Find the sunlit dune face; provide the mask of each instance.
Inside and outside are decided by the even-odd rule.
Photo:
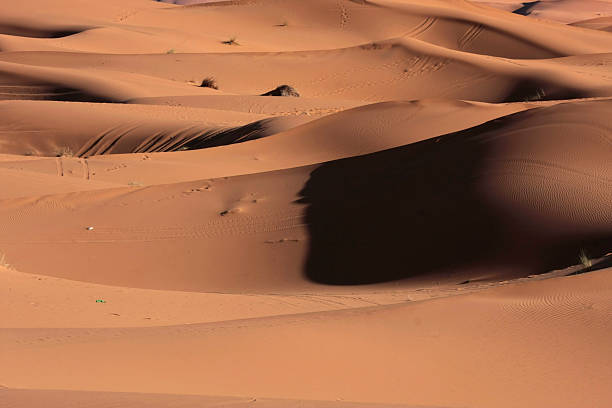
[[[251,408],[546,407],[612,407],[612,318],[612,0],[228,0],[21,0],[0,2],[0,408],[221,407]]]

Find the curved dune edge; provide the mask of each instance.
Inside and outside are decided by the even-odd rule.
[[[571,24],[572,25],[577,27],[581,27],[585,28],[610,32],[612,31],[612,15],[607,17],[601,17],[579,21]]]
[[[568,0],[560,2],[548,0],[528,2],[517,1],[513,0],[470,0],[475,3],[502,9],[508,11],[517,11],[522,10],[527,13],[529,17],[571,24],[581,21],[596,18],[603,15],[612,15],[612,5],[607,0]],[[524,2],[530,5],[525,7]]]
[[[248,397],[205,396],[158,394],[96,392],[61,390],[12,390],[2,390],[0,396],[14,408],[28,408],[34,405],[44,405],[51,408],[68,407],[79,407],[85,404],[94,407],[128,406],[132,408],[164,408],[170,406],[195,406],[205,408],[228,405],[234,408],[264,407],[269,408],[300,408],[305,405],[315,408],[399,408],[398,404],[379,404],[336,401],[297,400]],[[404,408],[412,408],[403,405]],[[415,408],[424,408],[420,406]]]
[[[415,133],[412,140],[401,140],[406,117],[425,111],[419,103],[390,103],[339,113],[260,140],[231,146],[163,155],[192,155],[194,162],[217,166],[228,161],[224,151],[231,148],[236,166],[239,149],[250,149],[262,143],[282,149],[282,140],[288,139],[294,149],[301,127],[309,128],[302,143],[315,143],[312,154],[317,164],[263,173],[251,170],[246,175],[149,186],[132,183],[130,187],[39,197],[35,196],[4,200],[0,214],[4,220],[0,240],[3,250],[19,270],[85,281],[123,286],[194,291],[270,291],[277,293],[313,290],[318,284],[349,285],[411,279],[437,274],[449,279],[499,279],[528,275],[572,264],[582,248],[600,255],[610,243],[612,188],[609,163],[610,143],[607,137],[609,100],[560,104],[517,113],[472,128],[431,138]],[[345,120],[340,121],[348,139],[343,142],[336,118],[346,116],[355,127],[362,128],[359,119],[372,123],[364,113],[373,110],[378,118],[387,113],[390,126],[381,133],[364,134],[360,144]],[[400,146],[357,157],[326,161],[320,154],[352,156],[358,152],[337,151],[334,146],[359,146],[366,141],[380,143],[382,134]],[[115,260],[138,258],[138,272],[128,273]],[[241,259],[232,256],[236,248],[255,254],[246,270]],[[85,268],[64,268],[61,260],[68,256],[73,262],[89,265]],[[279,165],[278,161],[247,158],[258,166]],[[138,164],[166,160],[142,156]],[[223,273],[218,273],[217,259],[224,254]],[[67,173],[70,161],[56,160]],[[90,171],[97,173],[93,158],[87,160]],[[411,269],[398,268],[410,256]],[[34,246],[41,257],[27,256]],[[466,104],[477,111],[487,106]],[[191,177],[195,177],[196,165],[190,165]],[[312,141],[312,134],[319,134],[322,140]],[[15,212],[28,217],[11,218]],[[466,119],[464,108],[456,111]],[[365,212],[377,217],[359,217]],[[430,125],[423,132],[436,131]]]
[[[269,118],[262,115],[204,109],[192,110],[178,109],[180,115],[192,117],[176,119],[176,112],[170,112],[166,109],[131,109],[109,104],[64,103],[60,104],[46,101],[12,101],[0,103],[0,111],[4,115],[0,122],[0,143],[3,151],[9,154],[32,156],[71,157],[85,157],[104,154],[135,153],[188,150],[242,142],[267,136],[303,122],[298,117],[280,118]],[[76,117],[89,117],[86,122],[75,123],[70,119]],[[42,109],[46,114],[39,114]]]
[[[74,178],[125,186],[132,182],[142,185],[164,184],[265,172],[313,164],[377,151],[423,140],[466,128],[513,113],[540,106],[546,106],[557,102],[524,103],[496,105],[471,102],[440,100],[398,101],[370,105],[333,114],[317,120],[311,115],[291,115],[282,120],[278,119],[271,129],[279,132],[266,138],[244,144],[190,152],[184,151],[171,154],[157,153],[107,156],[42,158],[8,156],[0,164],[7,171],[42,173],[49,176],[61,175],[56,181],[57,185],[72,184]],[[0,104],[6,115],[4,120],[0,119],[0,141],[4,141],[5,149],[17,153],[34,151],[33,146],[39,146],[36,151],[45,151],[57,156],[63,147],[73,153],[78,152],[88,140],[96,140],[107,134],[121,136],[133,134],[150,137],[148,130],[155,128],[154,135],[164,131],[171,135],[173,131],[198,126],[203,130],[216,125],[206,123],[206,119],[225,125],[246,125],[254,119],[268,116],[213,110],[176,108],[165,114],[162,108],[130,105],[118,108],[112,105],[88,104],[60,104],[37,101],[13,101]],[[6,198],[22,195],[37,195],[29,184],[21,184],[3,192],[0,196]],[[69,117],[87,115],[90,119],[81,126],[70,122]],[[49,117],[41,117],[35,113],[43,107],[49,111]],[[178,122],[174,117],[177,113],[186,118]],[[436,121],[440,116],[453,120]]]
[[[357,155],[390,147],[404,129],[398,127],[399,123],[412,122],[411,133],[424,132],[422,136],[412,136],[403,142],[415,141],[468,127],[507,114],[541,105],[525,103],[501,106],[456,101],[432,100],[428,101],[400,101],[369,105],[348,110],[344,113],[333,113],[328,118],[320,119],[306,111],[280,117],[205,109],[178,112],[182,114],[191,113],[192,119],[176,119],[176,113],[156,108],[124,108],[106,104],[62,103],[35,101],[13,101],[0,103],[0,110],[3,114],[0,124],[0,145],[5,153],[32,156],[63,156],[69,161],[71,156],[86,157],[109,154],[147,153],[202,149],[253,140],[294,130],[287,135],[280,136],[287,149],[296,149],[288,145],[304,143],[304,154],[310,145],[325,153],[324,139],[332,139],[339,146],[355,142],[354,134],[367,127],[368,119],[379,117],[389,122],[378,128],[369,126],[368,135],[360,138],[378,143],[380,147],[367,147],[361,142],[362,148],[347,155]],[[433,126],[419,124],[429,116],[456,115],[458,120],[449,125]],[[246,150],[270,152],[275,148],[263,146],[251,146]],[[86,116],[90,118],[87,122],[74,124],[69,118]],[[327,160],[342,157],[329,152]],[[345,121],[353,121],[351,127],[345,127]],[[320,144],[315,144],[311,135],[320,140]],[[48,113],[42,116],[38,112],[42,109]],[[314,120],[313,125],[302,125]],[[390,128],[396,130],[385,135]],[[267,145],[279,144],[275,141]],[[237,102],[242,99],[230,99]],[[382,137],[390,142],[385,143]]]
[[[375,305],[403,303],[408,299],[419,300],[459,293],[469,289],[465,287],[430,288],[426,291],[413,289],[396,292],[356,291],[352,293],[308,293],[292,295],[244,293],[240,294],[137,289],[133,288],[101,285],[21,272],[9,267],[0,267],[0,279],[2,283],[0,329],[49,328],[108,328],[159,327],[175,325],[217,322],[265,317],[368,307]],[[480,285],[470,285],[473,291]],[[99,298],[105,303],[96,303]]]
[[[607,73],[612,62],[609,57],[612,47],[604,54],[581,55],[587,65],[601,68],[585,71],[576,69],[561,58],[528,60],[501,58],[448,48],[409,36],[404,36],[339,50],[267,54],[236,53],[219,58],[219,54],[154,55],[136,56],[54,53],[0,53],[0,82],[20,80],[23,85],[8,87],[0,92],[3,99],[36,99],[103,102],[149,103],[156,100],[179,103],[195,99],[200,95],[208,99],[214,95],[258,95],[283,83],[293,84],[303,96],[367,103],[397,99],[418,99],[435,97],[490,102],[515,102],[609,96],[612,83]],[[205,76],[215,76],[221,87],[220,91],[194,85]],[[350,75],[351,83],[338,80],[338,75]],[[84,73],[76,68],[92,66],[97,68]],[[302,62],[307,56],[314,65],[306,67]],[[358,59],[358,67],[343,69],[338,67],[354,65]],[[429,80],[437,84],[435,88],[428,86]]]
[[[74,177],[125,185],[131,181],[137,181],[143,185],[171,183],[209,178],[224,177],[271,171],[319,163],[336,159],[364,154],[419,141],[457,131],[524,110],[566,103],[562,101],[533,102],[510,104],[487,104],[465,101],[426,100],[422,101],[399,101],[370,105],[332,115],[259,140],[235,146],[201,150],[196,152],[152,153],[147,155],[97,156],[86,158],[87,171],[83,170],[83,159],[61,157],[64,177]],[[149,122],[152,114],[161,120],[165,115],[170,118],[177,113],[188,118],[173,125],[185,126],[207,118],[224,125],[248,124],[252,119],[266,117],[261,115],[249,115],[233,111],[226,113],[216,110],[181,110],[164,115],[161,110],[129,105],[119,109],[128,111],[131,115],[123,115],[112,106],[77,104],[48,106],[59,120],[38,119],[32,109],[49,102],[12,102],[3,106],[13,117],[0,124],[8,136],[4,141],[12,143],[10,135],[18,135],[20,141],[12,149],[16,152],[27,152],[29,148],[25,143],[30,132],[62,135],[55,138],[47,136],[47,140],[54,141],[45,148],[54,153],[64,145],[60,140],[85,140],[94,137],[96,128],[99,135],[109,132],[114,128],[107,126],[105,120],[111,115],[118,120],[125,120],[127,130],[134,127],[133,118]],[[3,168],[57,175],[57,159],[8,156],[0,164]],[[65,120],[75,114],[90,114],[92,126],[80,128]],[[283,126],[291,126],[317,118],[309,115],[297,115],[296,119],[287,121]],[[384,128],[369,121],[376,117],[378,124],[384,117]],[[75,143],[71,150],[77,152],[82,144]],[[300,150],[299,158],[294,154],[297,145]],[[58,184],[67,179],[59,178]],[[440,122],[439,117],[449,119]]]

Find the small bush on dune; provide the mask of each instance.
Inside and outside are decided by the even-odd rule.
[[[56,148],[54,152],[55,157],[70,157],[74,156],[74,154],[72,150],[69,146],[62,146],[57,148]]]
[[[216,81],[214,77],[208,77],[204,79],[203,79],[201,84],[200,87],[204,87],[211,88],[217,90],[218,88],[217,82]]]
[[[282,96],[299,97],[300,95],[294,88],[288,85],[282,85],[272,90],[261,95],[262,96]]]
[[[534,93],[527,96],[524,99],[525,102],[540,101],[544,100],[546,96],[546,91],[542,88],[537,88]]]
[[[224,44],[229,45],[241,45],[237,42],[237,38],[236,37],[232,37],[229,39],[221,42]]]
[[[579,256],[579,259],[582,265],[587,269],[591,268],[593,264],[591,259],[589,258],[584,249],[581,249]]]
[[[0,267],[3,267],[8,269],[12,269],[11,265],[7,262],[5,254],[0,252]]]

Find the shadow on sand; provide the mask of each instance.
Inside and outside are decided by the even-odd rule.
[[[545,222],[539,224],[523,220],[521,213],[490,199],[487,190],[491,180],[486,163],[491,149],[495,148],[498,131],[521,116],[517,114],[470,129],[417,143],[368,155],[329,162],[315,169],[302,191],[299,202],[308,204],[306,217],[311,238],[311,245],[305,268],[306,277],[316,282],[335,285],[347,285],[385,282],[438,271],[466,271],[473,267],[499,269],[524,271],[524,275],[549,271],[557,267],[575,264],[580,247],[592,247],[603,238],[593,235],[588,226],[567,236],[555,238],[555,226]]]

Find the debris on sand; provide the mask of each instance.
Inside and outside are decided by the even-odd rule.
[[[283,96],[300,97],[300,94],[292,87],[288,85],[281,85],[274,89],[261,95],[262,96]]]
[[[204,87],[211,88],[217,90],[218,90],[218,86],[216,81],[214,77],[207,77],[203,79],[201,84],[200,87]]]

